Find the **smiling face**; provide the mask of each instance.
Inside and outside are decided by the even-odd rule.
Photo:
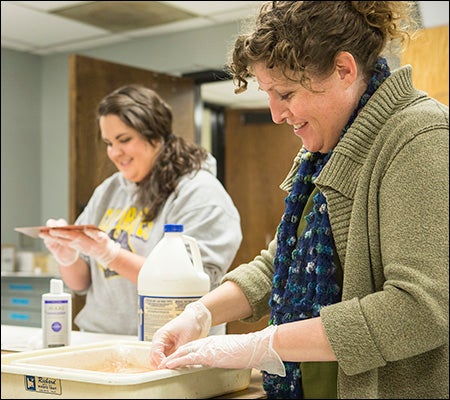
[[[278,69],[267,69],[263,63],[253,65],[252,71],[258,82],[259,88],[267,93],[269,97],[269,104],[273,121],[278,124],[286,123],[292,126],[294,130],[294,134],[301,138],[304,146],[311,152],[327,153],[335,147],[339,140],[341,133],[357,104],[366,86],[357,76],[357,69],[353,57],[348,53],[341,53],[336,60],[336,66],[332,74],[323,79],[317,79],[311,78],[311,86],[314,91],[308,90],[296,81],[286,79]]]
[[[107,154],[109,158],[123,175],[125,179],[137,183],[141,182],[151,170],[153,166],[162,144],[159,142],[154,145],[150,144],[138,131],[128,126],[116,115],[112,114],[100,116],[99,123],[102,138],[107,146]]]

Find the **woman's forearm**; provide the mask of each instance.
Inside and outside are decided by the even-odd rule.
[[[137,284],[139,272],[143,265],[146,259],[145,257],[134,253],[128,250],[121,248],[116,258],[110,263],[108,267],[118,273],[118,274],[131,281],[132,283]]]
[[[212,315],[212,326],[214,326],[222,323],[234,321],[251,316],[252,312],[250,304],[248,300],[238,285],[230,281],[227,281],[212,291],[204,295],[200,301],[208,308]]]
[[[82,257],[78,257],[78,259],[72,264],[68,266],[59,266],[60,275],[66,285],[72,290],[77,291],[81,291],[86,290],[89,286],[91,282],[90,273],[89,267],[85,261]]]
[[[275,350],[283,361],[295,361],[299,362],[318,361],[336,361],[336,357],[325,334],[321,319],[320,317],[283,324],[278,326],[274,339],[273,345]]]

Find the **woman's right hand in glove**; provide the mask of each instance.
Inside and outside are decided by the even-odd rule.
[[[193,340],[205,337],[208,335],[211,325],[211,313],[201,301],[196,301],[187,305],[182,313],[156,331],[153,336],[150,357],[151,366],[156,369],[167,356],[171,354],[180,346]]]
[[[43,239],[44,243],[47,248],[53,255],[56,261],[62,266],[68,266],[74,263],[78,259],[79,255],[79,251],[69,246],[70,241],[61,238],[57,238],[52,236],[47,232],[40,232],[39,237]],[[64,219],[50,219],[46,222],[46,226],[51,227],[57,227],[69,225]]]

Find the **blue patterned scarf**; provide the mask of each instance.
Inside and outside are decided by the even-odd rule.
[[[270,301],[271,313],[269,324],[277,325],[319,316],[321,307],[341,301],[341,289],[336,280],[336,266],[334,262],[334,241],[325,196],[319,191],[313,198],[311,211],[305,216],[306,228],[297,239],[297,231],[304,208],[315,186],[314,182],[331,156],[332,151],[326,154],[310,152],[303,148],[300,165],[294,178],[291,192],[285,199],[285,211],[277,230],[277,247],[274,263],[273,287]],[[270,399],[302,399],[301,376],[299,362],[284,362],[286,370],[286,378],[263,372],[263,386]],[[372,77],[364,93],[341,134],[341,138],[352,124],[358,113],[385,79],[391,74],[385,59],[381,58],[376,63]]]

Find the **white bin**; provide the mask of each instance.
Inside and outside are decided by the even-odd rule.
[[[93,344],[30,351],[1,355],[1,398],[66,399],[84,398],[127,399],[169,399],[208,398],[246,389],[250,384],[251,369],[242,370],[200,367],[191,367],[178,370],[151,370],[148,365],[151,342],[129,341],[110,341]]]

